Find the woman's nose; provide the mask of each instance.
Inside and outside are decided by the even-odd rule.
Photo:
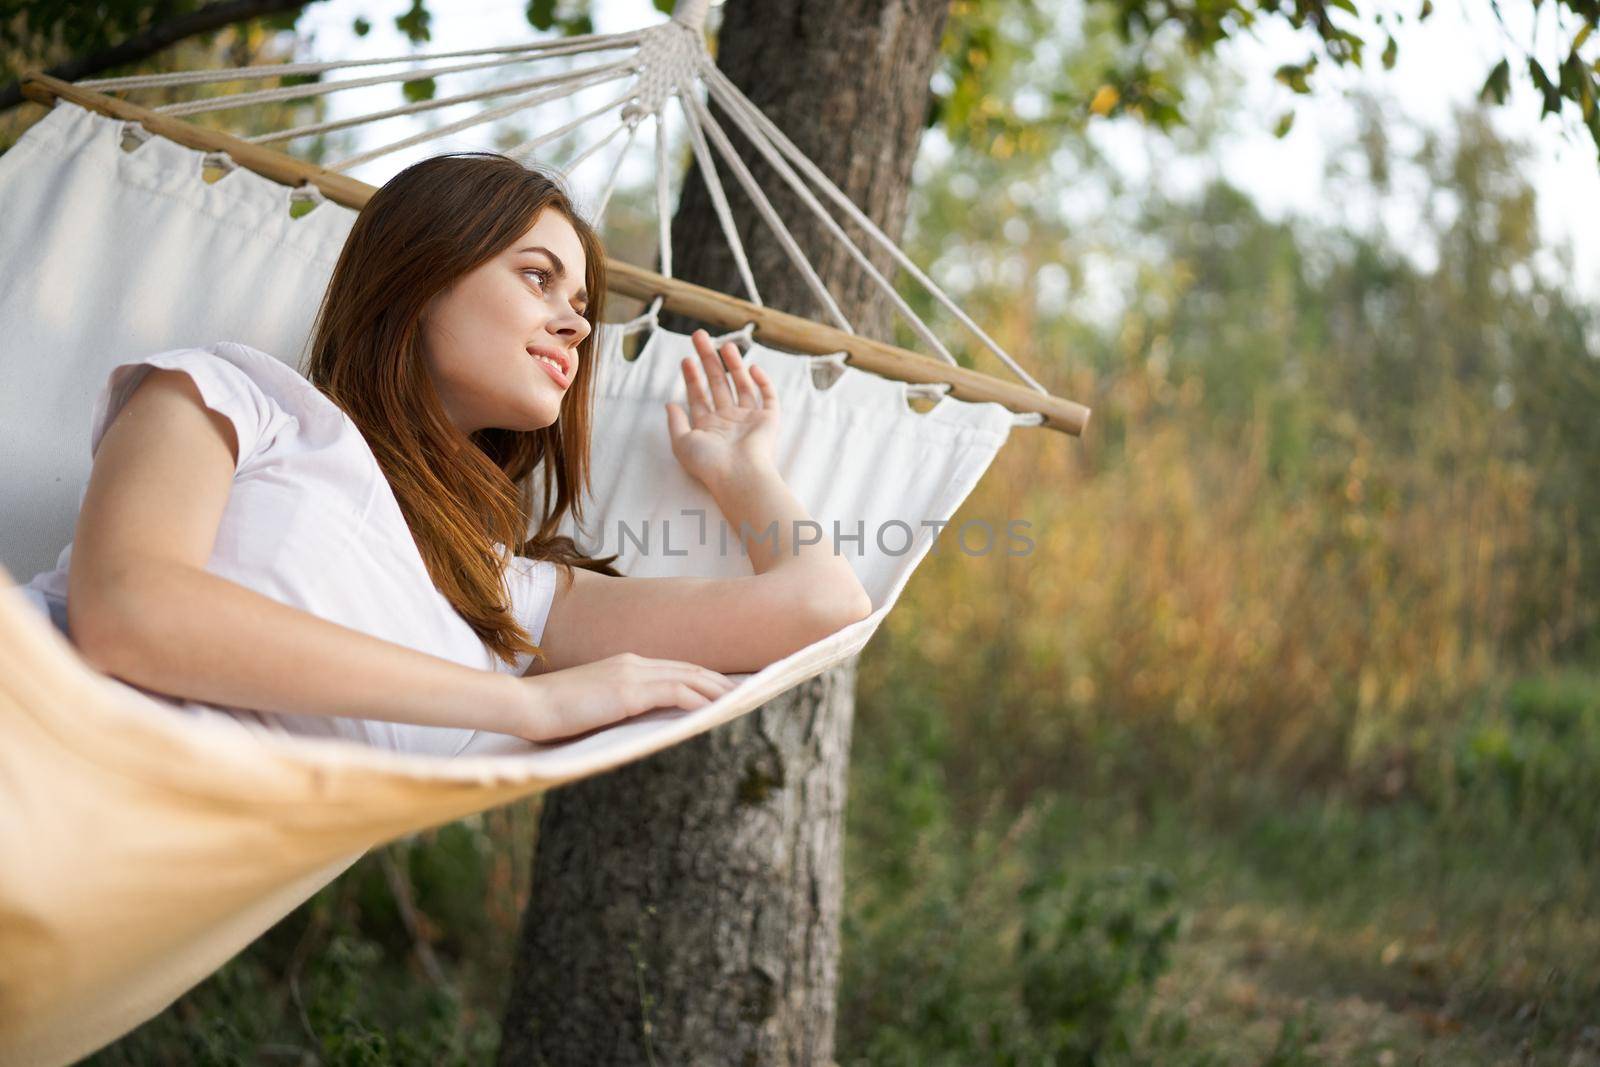
[[[559,317],[551,323],[551,329],[568,344],[574,343],[586,337],[590,329],[588,321],[582,316],[573,311]]]

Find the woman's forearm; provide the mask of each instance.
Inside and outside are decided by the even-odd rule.
[[[796,535],[800,526],[809,523],[819,526],[774,467],[763,465],[749,467],[710,488],[714,498],[747,552],[758,575],[782,568],[798,568],[822,581],[839,583],[842,590],[858,592],[863,602],[867,597],[847,559],[834,551],[831,531],[823,529],[815,543],[803,543]]]
[[[69,630],[82,655],[99,669],[143,688],[187,699],[266,711],[378,719],[397,722],[517,733],[518,727],[513,676],[474,668],[396,644],[302,611],[204,570],[173,562],[153,561],[92,588],[74,591],[68,598]]]

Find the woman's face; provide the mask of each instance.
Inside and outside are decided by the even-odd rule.
[[[578,346],[591,329],[582,313],[587,305],[584,250],[572,225],[560,211],[547,208],[540,213],[531,228],[502,252],[466,274],[431,301],[420,323],[428,371],[449,419],[466,435],[488,427],[531,432],[554,424],[578,367]],[[563,365],[558,369],[545,366],[540,353]]]

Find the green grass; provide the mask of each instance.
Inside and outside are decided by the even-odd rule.
[[[977,1034],[988,1020],[1012,1026],[1032,984],[1013,947],[1021,886],[1047,872],[1063,887],[1091,886],[1125,871],[1158,872],[1171,891],[1135,919],[1146,924],[1176,915],[1178,930],[1148,997],[1129,986],[1095,1004],[1100,1017],[1138,1025],[1124,1048],[1042,1062],[1281,1064],[1600,1065],[1600,864],[1596,860],[1596,804],[1600,804],[1600,684],[1590,675],[1565,672],[1525,679],[1469,711],[1452,743],[1413,763],[1417,773],[1388,798],[1298,795],[1290,783],[1252,781],[1241,773],[1226,787],[1201,790],[1114,773],[1035,797],[1018,813],[942,777],[940,720],[915,707],[873,721],[860,740],[852,790],[850,896],[841,1062],[883,1062],[873,1050],[892,1046],[899,1062],[940,1062],[939,1006],[917,1002],[919,984],[903,979],[911,961],[925,961],[920,990],[968,1014],[954,1030]],[[1104,969],[1129,952],[1100,938],[1100,957],[1074,966]],[[1016,1062],[997,1041],[967,1062]],[[900,1056],[899,1049],[931,1031],[928,1045]],[[982,1003],[971,1003],[971,987],[991,991]]]
[[[1587,858],[1536,839],[1475,837],[1409,800],[1382,810],[1360,811],[1336,801],[1306,801],[1256,810],[1237,823],[1200,824],[1178,803],[1143,819],[1095,817],[1087,807],[1063,817],[1061,826],[1079,842],[1082,870],[1139,860],[1172,870],[1188,921],[1152,1010],[1180,1012],[1191,1024],[1191,1045],[1218,1052],[1225,1062],[1263,1062],[1285,1024],[1306,1014],[1317,1021],[1318,1038],[1307,1045],[1314,1062],[1478,1064],[1586,1062],[1581,1055],[1600,1056],[1600,1034],[1593,1030],[1600,998],[1600,886]]]
[[[1468,710],[1455,732],[1412,759],[1404,783],[1341,795],[1298,794],[1291,783],[1205,773],[1206,788],[1143,780],[1127,767],[1034,793],[1020,808],[951,776],[957,764],[941,738],[942,709],[914,696],[895,712],[860,716],[851,785],[838,1059],[841,1064],[1039,1064],[1304,1067],[1323,1064],[1600,1067],[1600,785],[1600,678],[1562,671],[1521,680]],[[492,1061],[537,807],[523,804],[395,846],[446,980],[440,986],[424,972],[375,852],[157,1019],[86,1062],[99,1066],[140,1064],[474,1064]]]

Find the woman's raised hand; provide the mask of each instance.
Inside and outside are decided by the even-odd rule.
[[[727,479],[748,470],[774,467],[779,409],[777,393],[765,372],[758,366],[746,366],[736,344],[725,343],[719,356],[708,333],[702,328],[691,335],[700,358],[685,357],[681,365],[687,392],[688,412],[675,402],[666,404],[669,431],[673,453],[686,471],[713,490]]]
[[[633,653],[623,653],[581,665],[517,680],[524,698],[517,735],[533,741],[547,742],[582,734],[656,708],[679,707],[691,710],[702,707],[731,690],[735,683],[722,674],[688,662],[644,658]]]

